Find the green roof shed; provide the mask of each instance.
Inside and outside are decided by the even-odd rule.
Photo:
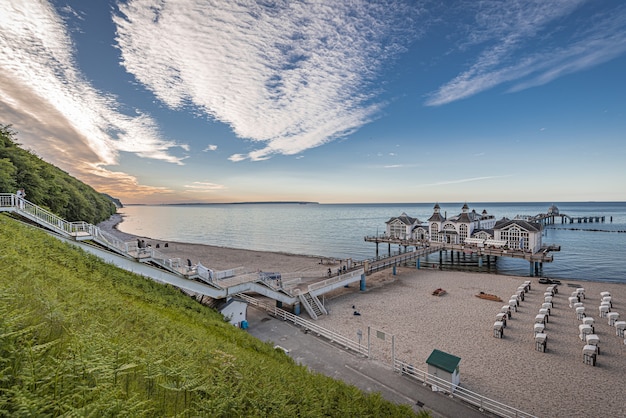
[[[456,371],[459,364],[461,360],[461,358],[436,349],[434,349],[426,361],[427,364],[452,374]]]
[[[433,376],[431,386],[434,391],[440,391],[440,390],[451,393],[455,391],[456,387],[460,384],[460,374],[458,366],[461,360],[461,358],[436,349],[434,349],[426,361],[428,368],[428,373]]]

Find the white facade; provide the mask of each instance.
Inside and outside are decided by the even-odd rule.
[[[461,214],[448,218],[441,214],[439,205],[435,204],[433,214],[424,225],[417,218],[413,218],[404,213],[398,217],[391,218],[387,223],[386,236],[390,238],[452,244],[463,244],[480,247],[507,248],[514,250],[529,251],[533,253],[538,252],[542,246],[542,228],[540,224],[520,219],[511,220],[504,218],[498,221],[484,210],[479,214],[474,210],[470,211],[468,205],[464,203]]]
[[[227,301],[225,305],[221,306],[219,310],[224,317],[228,319],[229,323],[235,326],[240,327],[242,326],[242,322],[247,321],[247,311],[248,303],[244,301],[237,299],[232,298]]]
[[[420,224],[420,221],[416,218],[409,217],[406,213],[402,213],[399,217],[395,217],[386,222],[386,236],[391,238],[408,239],[412,239],[413,229]]]
[[[466,239],[475,237],[475,233],[485,237],[492,235],[488,232],[483,232],[493,228],[496,223],[495,217],[488,214],[485,209],[480,215],[473,210],[470,212],[467,204],[463,204],[462,211],[459,215],[449,218],[442,216],[440,212],[440,208],[437,203],[434,208],[434,213],[429,219],[429,231],[432,242],[440,242],[454,244],[464,244]]]
[[[523,220],[516,219],[514,220],[503,220],[499,222],[494,230],[494,239],[506,242],[508,248],[517,250],[528,251],[533,253],[537,252],[541,249],[542,245],[541,225],[535,223],[531,223]]]

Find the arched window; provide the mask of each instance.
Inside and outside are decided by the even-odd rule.
[[[437,223],[433,222],[434,223],[431,223],[430,229],[431,241],[436,242],[440,241],[439,240],[439,226]]]

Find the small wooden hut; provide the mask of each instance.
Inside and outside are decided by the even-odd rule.
[[[434,349],[426,361],[428,365],[428,373],[450,384],[450,392],[454,392],[460,381],[459,365],[461,358],[436,349]],[[432,385],[433,390],[440,390],[436,383]],[[444,382],[440,382],[439,385],[443,386]]]

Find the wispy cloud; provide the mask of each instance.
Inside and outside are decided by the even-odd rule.
[[[486,180],[490,180],[494,179],[511,177],[511,175],[505,175],[501,176],[488,176],[478,177],[459,179],[450,180],[427,184],[422,184],[418,187],[427,187],[447,185],[464,183],[481,181]]]
[[[479,2],[475,17],[476,25],[468,35],[462,48],[471,49],[479,45],[486,44],[470,68],[432,93],[425,103],[430,106],[441,105],[466,98],[504,83],[516,83],[508,91],[513,92],[544,84],[564,75],[586,69],[601,64],[626,52],[626,8],[620,5],[609,14],[599,14],[592,19],[585,20],[596,22],[591,27],[582,29],[578,27],[559,27],[559,19],[569,15],[584,5],[585,0],[535,1]],[[565,47],[552,47],[551,37],[566,37],[570,40]],[[528,54],[528,50],[539,51]]]
[[[20,122],[20,137],[28,136],[36,146],[37,153],[97,188],[110,192],[111,178],[115,178],[123,185],[132,186],[135,193],[150,193],[164,190],[160,188],[137,187],[136,179],[123,173],[109,171],[106,166],[115,166],[121,151],[133,153],[141,157],[161,160],[176,164],[182,164],[182,158],[170,154],[170,150],[178,146],[175,142],[162,138],[154,120],[141,112],[131,115],[123,114],[117,110],[120,106],[114,97],[95,89],[84,77],[77,68],[74,55],[74,46],[67,32],[62,19],[52,5],[42,1],[26,2],[5,0],[0,3],[0,52],[5,59],[0,60],[0,110],[12,122]],[[116,188],[117,196],[124,193]]]
[[[186,190],[202,193],[212,193],[216,191],[221,191],[226,189],[226,186],[210,182],[193,182],[192,184],[188,184],[184,186]]]
[[[216,151],[218,147],[217,145],[209,144],[203,151],[203,152]]]
[[[319,2],[221,2],[217,5],[201,0],[160,1],[157,6],[153,0],[134,0],[119,6],[120,14],[114,18],[117,28],[117,40],[122,56],[122,65],[170,108],[197,107],[209,117],[229,125],[238,137],[251,141],[256,149],[248,153],[231,155],[230,161],[263,160],[275,154],[293,155],[347,135],[376,118],[383,103],[377,103],[373,83],[385,64],[403,50],[417,30],[412,19],[420,13],[420,6],[414,2],[381,1]]]

